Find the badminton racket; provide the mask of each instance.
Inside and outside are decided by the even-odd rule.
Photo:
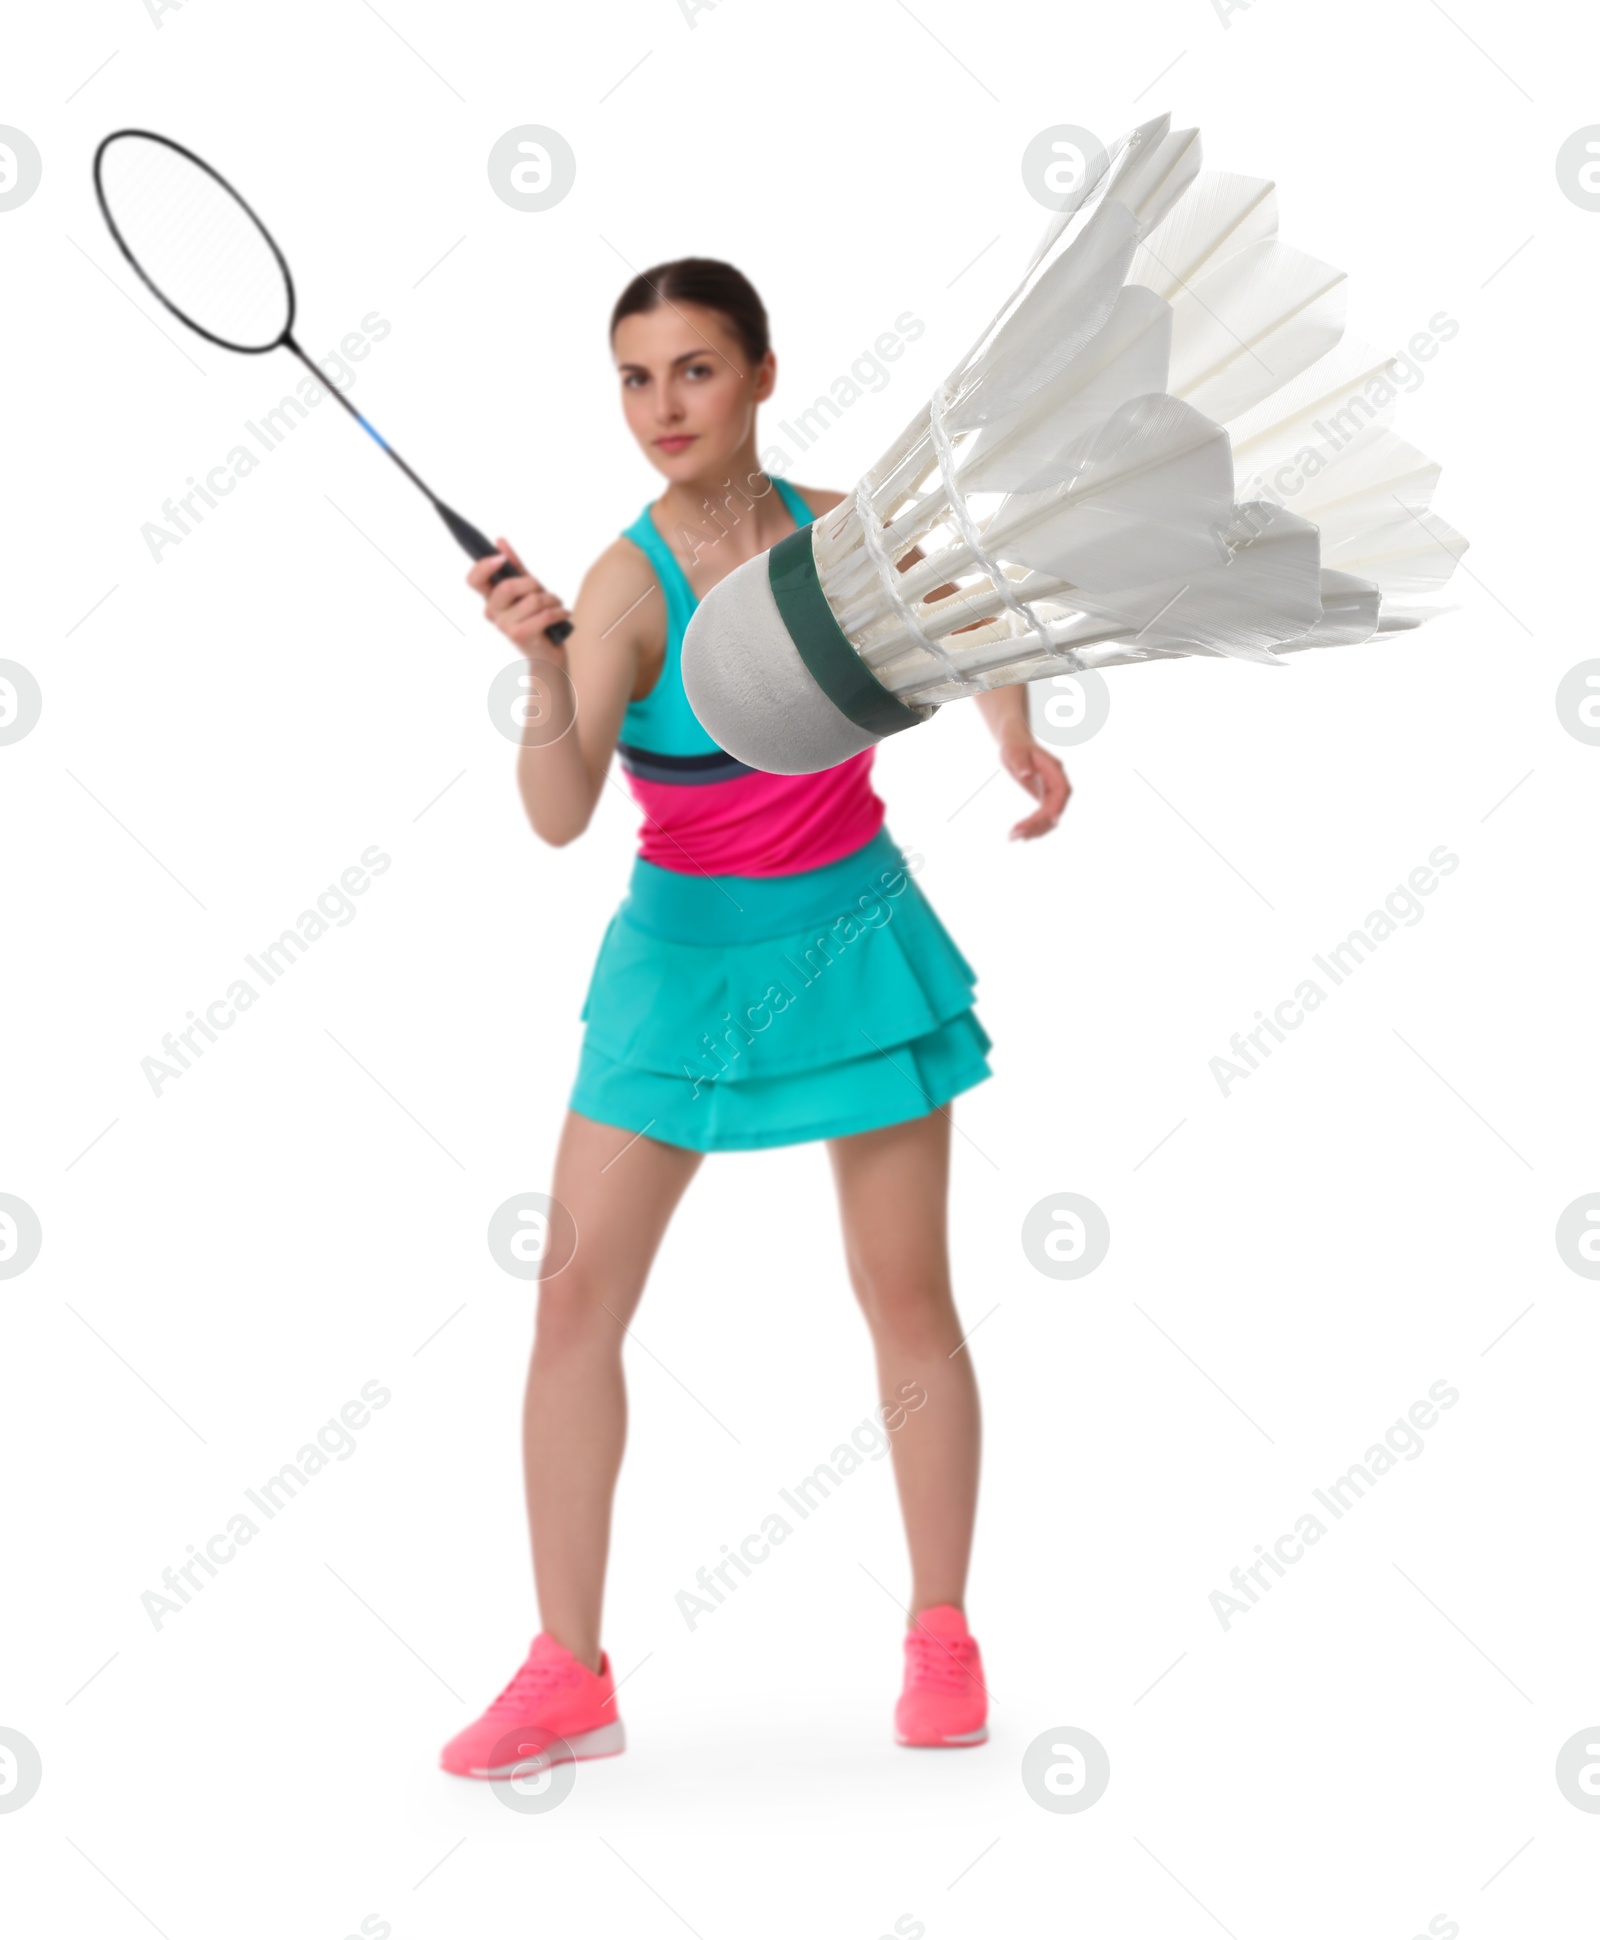
[[[103,138],[93,158],[93,178],[99,208],[120,251],[157,300],[191,330],[215,345],[241,354],[258,355],[281,348],[293,354],[425,496],[458,543],[475,560],[499,551],[478,528],[443,501],[314,363],[295,338],[296,294],[286,259],[272,235],[237,190],[208,163],[178,142],[146,130],[125,128]],[[571,622],[559,621],[545,635],[556,646],[571,634]],[[494,574],[493,584],[517,575],[519,569],[508,562]]]

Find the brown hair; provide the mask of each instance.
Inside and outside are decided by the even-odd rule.
[[[715,310],[728,321],[749,361],[759,363],[770,347],[767,312],[756,289],[737,268],[720,260],[688,257],[655,266],[636,276],[619,297],[611,315],[611,334],[625,317],[652,312],[663,304],[691,304]]]

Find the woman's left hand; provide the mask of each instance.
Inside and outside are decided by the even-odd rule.
[[[1059,760],[1029,734],[1003,738],[998,749],[1001,766],[1039,803],[1034,812],[1015,825],[1010,832],[1010,839],[1031,840],[1053,829],[1062,815],[1071,792],[1071,785]]]

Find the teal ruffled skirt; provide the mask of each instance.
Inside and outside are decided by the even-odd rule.
[[[697,1151],[754,1149],[847,1135],[918,1117],[988,1077],[990,1039],[972,1009],[976,976],[906,868],[896,845],[882,829],[866,846],[833,863],[794,875],[760,878],[679,873],[636,859],[628,891],[600,946],[582,1013],[586,1028],[570,1108],[592,1119]]]

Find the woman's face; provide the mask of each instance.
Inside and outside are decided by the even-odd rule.
[[[753,368],[728,320],[719,312],[699,305],[663,303],[651,312],[625,317],[614,332],[613,345],[627,423],[653,466],[671,481],[684,482],[728,477],[739,453],[753,441],[756,406],[772,394],[776,361],[771,351]]]

